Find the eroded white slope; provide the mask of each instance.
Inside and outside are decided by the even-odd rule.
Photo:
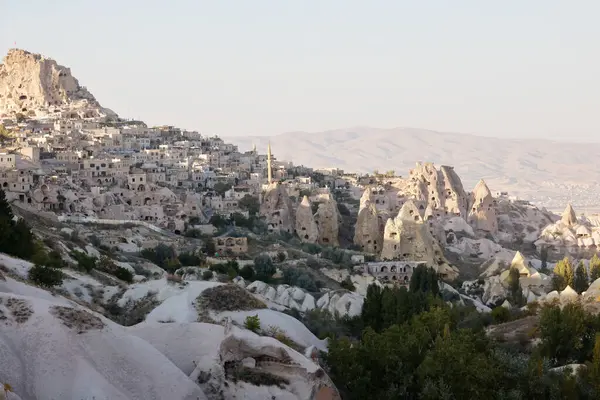
[[[193,400],[206,398],[200,388],[154,347],[138,337],[128,334],[126,329],[100,316],[95,316],[104,326],[100,329],[94,328],[83,332],[76,320],[69,322],[75,327],[69,327],[52,313],[53,306],[63,306],[64,302],[6,293],[0,293],[0,308],[6,318],[0,324],[0,381],[10,383],[18,395],[25,399],[49,400],[54,399],[76,400],[93,398],[97,400],[164,399],[186,399]],[[18,315],[27,315],[27,308],[31,314],[25,321],[18,321]],[[21,305],[15,316],[15,301]]]

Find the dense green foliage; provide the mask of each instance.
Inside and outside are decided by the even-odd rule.
[[[256,274],[255,277],[257,279],[266,282],[270,282],[271,278],[276,272],[276,268],[270,256],[264,254],[258,256],[254,258],[254,270]]]
[[[593,282],[597,279],[600,278],[600,259],[597,254],[594,254],[591,259],[590,262],[589,273],[591,282]]]
[[[588,280],[588,276],[586,268],[583,262],[584,261],[580,261],[575,271],[574,285],[573,289],[580,294],[585,291],[586,291],[589,285]]]
[[[38,265],[36,263],[29,271],[28,276],[30,280],[37,284],[41,286],[50,287],[61,285],[63,281],[63,274],[60,270],[55,268]]]
[[[71,252],[71,256],[77,261],[78,267],[81,271],[88,272],[92,271],[96,266],[97,258],[89,255],[83,252],[75,250],[76,251]]]
[[[564,257],[563,259],[557,262],[554,269],[553,284],[554,289],[560,291],[564,290],[567,286],[574,287],[575,272],[571,261],[568,257]]]
[[[167,271],[172,273],[181,266],[181,264],[178,259],[174,248],[165,244],[161,243],[152,249],[145,249],[141,251],[140,255],[145,258]]]
[[[0,251],[9,255],[24,259],[31,260],[36,252],[36,246],[35,239],[27,223],[22,219],[14,220],[14,215],[12,212],[10,204],[6,200],[4,191],[0,189]]]
[[[255,272],[253,268],[249,265],[246,265],[240,269],[239,274],[243,279],[247,281],[251,281],[254,280]]]
[[[508,283],[508,301],[512,306],[521,307],[526,304],[526,300],[523,295],[522,289],[520,283],[520,271],[516,268],[510,268],[509,272]]]
[[[290,267],[283,270],[283,282],[288,285],[295,286],[302,288],[310,292],[317,292],[318,290],[315,280],[311,276],[311,275],[301,269],[297,268]]]
[[[574,303],[561,308],[557,305],[548,305],[541,307],[535,335],[539,335],[539,344],[525,350],[522,346],[496,342],[488,337],[483,329],[485,316],[464,307],[451,307],[443,302],[434,287],[434,276],[427,269],[414,273],[409,290],[402,288],[381,288],[370,285],[360,318],[343,320],[333,317],[303,315],[302,321],[316,334],[328,333],[330,340],[326,361],[330,376],[334,380],[344,399],[499,399],[598,399],[600,394],[600,318],[585,311],[581,304]],[[512,313],[507,308],[497,307],[491,314],[495,324],[512,319]],[[587,364],[578,374],[551,369],[571,363]]]

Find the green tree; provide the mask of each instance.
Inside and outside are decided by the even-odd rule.
[[[0,124],[0,143],[3,143],[12,139],[10,133],[4,126],[5,125]]]
[[[424,265],[420,265],[415,268],[411,277],[410,286],[410,291],[414,293],[419,291],[425,293],[430,293],[437,297],[440,293],[438,280],[436,271],[432,268],[428,267]]]
[[[9,220],[12,220],[14,216],[10,205],[6,199],[5,194],[5,193],[1,188],[0,191],[0,218],[5,218]]]
[[[271,277],[276,273],[276,269],[270,256],[264,254],[258,256],[254,258],[254,270],[256,274],[256,279],[266,282],[270,281]]]
[[[260,205],[258,199],[258,197],[249,195],[250,194],[246,194],[243,198],[238,201],[238,203],[239,207],[243,210],[248,211],[251,216],[255,215],[259,213]]]
[[[255,273],[254,269],[250,265],[246,265],[240,269],[239,275],[246,281],[250,281],[254,279]]]
[[[214,256],[216,252],[216,246],[213,238],[209,236],[204,242],[204,244],[201,250],[209,256]]]
[[[219,196],[223,197],[225,193],[226,192],[230,189],[232,188],[232,184],[228,182],[218,182],[214,184],[213,189]]]
[[[572,288],[580,294],[586,290],[589,286],[586,268],[583,262],[584,261],[580,261],[575,272],[574,287]]]
[[[591,282],[593,282],[599,278],[600,278],[600,259],[597,254],[594,254],[591,259],[590,262],[590,268],[589,274],[590,272],[590,278]]]
[[[523,295],[522,289],[520,283],[520,274],[518,268],[510,268],[509,272],[508,281],[508,286],[509,302],[514,306],[521,307],[527,302]]]
[[[244,322],[244,324],[245,328],[252,331],[257,333],[260,330],[261,326],[260,320],[257,314],[253,316],[247,316]]]
[[[547,268],[548,254],[548,250],[547,246],[542,246],[541,250],[540,251],[541,269],[546,272]]]
[[[229,224],[229,222],[227,218],[225,218],[219,214],[215,214],[210,218],[209,223],[219,229],[223,228]]]
[[[77,261],[78,267],[81,271],[90,272],[95,268],[96,268],[96,264],[97,258],[89,255],[83,252],[75,250],[75,251],[71,252],[71,256]]]
[[[562,279],[560,280],[561,286],[558,287],[557,290],[563,290],[567,285],[573,288],[574,284],[574,269],[570,259],[568,257],[564,257],[564,258],[556,263],[554,270],[554,274]]]
[[[58,286],[62,284],[63,280],[63,274],[60,270],[53,268],[39,265],[35,265],[29,270],[28,275],[29,279],[35,283],[41,286],[50,287]]]
[[[214,274],[212,270],[207,270],[202,273],[202,279],[204,280],[208,280],[212,279]]]
[[[558,305],[548,305],[543,307],[540,314],[539,328],[541,341],[540,348],[541,354],[550,359],[553,365],[563,365],[571,363],[580,363],[590,358],[594,343],[596,330],[600,328],[598,318],[586,312],[580,303],[569,303],[562,308]]]
[[[128,283],[132,283],[134,277],[133,273],[129,270],[123,267],[117,266],[117,267],[113,274],[116,277]]]
[[[366,295],[361,312],[361,316],[364,326],[369,326],[376,331],[380,331],[382,326],[381,307],[382,309],[382,288],[374,284],[368,286]]]

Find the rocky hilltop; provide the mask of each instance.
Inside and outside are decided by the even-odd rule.
[[[38,54],[19,49],[11,49],[4,58],[0,68],[0,117],[10,117],[20,114],[26,117],[42,117],[59,114],[66,117],[77,118],[117,117],[114,112],[101,106],[91,93],[84,87],[80,85],[77,79],[73,77],[69,68],[60,65],[55,61]]]

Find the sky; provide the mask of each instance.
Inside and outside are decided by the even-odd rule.
[[[500,137],[519,137],[600,142],[600,23],[600,0],[526,0],[483,1],[479,0],[367,0],[119,0],[0,0],[0,55],[14,46],[50,57],[70,68],[74,76],[106,107],[115,110],[121,117],[142,119],[149,124],[167,124],[223,136],[244,135],[270,135],[292,131],[319,131],[357,126],[370,126],[382,128],[409,127]]]

